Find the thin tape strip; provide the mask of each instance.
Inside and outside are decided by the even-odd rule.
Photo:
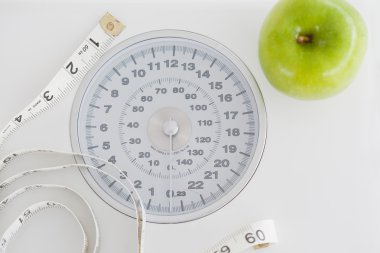
[[[14,222],[11,226],[13,229],[10,228],[5,232],[0,240],[0,252],[4,252],[7,246],[11,240],[26,222],[26,218],[28,221],[33,215],[38,213],[46,209],[47,207],[52,208],[60,207],[64,209],[70,213],[74,218],[79,225],[81,229],[83,236],[83,247],[82,252],[88,252],[88,238],[86,234],[82,224],[72,210],[66,206],[54,201],[43,201],[33,205],[27,208]],[[47,184],[37,184],[33,185],[29,185],[21,188],[13,192],[1,201],[0,202],[0,212],[13,201],[20,196],[27,193],[35,190],[53,188],[61,189],[72,193],[76,195],[82,201],[83,201],[89,210],[95,227],[95,235],[94,252],[98,252],[100,239],[100,233],[98,221],[93,210],[91,206],[85,198],[80,194],[76,191],[68,187],[63,186],[59,185]],[[52,202],[56,203],[56,205],[51,204]]]
[[[274,221],[270,220],[263,220],[243,227],[234,233],[229,235],[219,242],[213,247],[204,253],[240,253],[250,248],[256,249],[260,249],[265,248],[269,246],[278,242],[277,236],[275,228]]]
[[[81,229],[82,234],[83,238],[83,245],[82,252],[84,253],[88,251],[88,238],[85,232],[83,225],[73,211],[66,206],[58,202],[50,201],[44,201],[32,205],[22,212],[19,216],[4,233],[0,241],[0,253],[5,253],[8,245],[11,240],[17,233],[22,227],[25,224],[34,216],[43,211],[54,208],[61,208],[70,213],[77,223]]]
[[[130,193],[135,204],[136,207],[141,201],[135,198],[135,197],[128,187],[118,179],[109,173],[100,169],[88,165],[80,164],[71,164],[69,165],[59,166],[55,167],[43,168],[33,170],[20,173],[10,177],[0,184],[0,192],[8,188],[11,184],[24,177],[30,175],[37,173],[45,172],[49,172],[71,168],[84,168],[98,171],[105,174],[114,180],[122,184],[125,189]],[[77,195],[85,202],[89,209],[95,225],[96,232],[96,236],[94,249],[94,253],[98,252],[99,248],[100,240],[100,232],[97,219],[93,210],[87,200],[74,190],[64,186],[54,185],[36,185],[24,187],[14,192],[8,196],[0,202],[0,211],[8,204],[16,198],[22,194],[38,188],[60,188],[68,190],[75,193]],[[1,252],[3,243],[4,245],[4,250],[8,243],[7,238],[13,238],[15,234],[5,234],[1,240],[0,251]],[[143,240],[139,240],[139,252],[143,252]],[[144,238],[140,235],[144,233],[144,227],[142,227],[142,230],[138,230],[138,237]],[[145,224],[145,214],[143,211],[142,216],[139,220],[142,220]],[[45,209],[43,208],[37,208],[36,213]],[[24,222],[19,222],[20,229],[23,226]],[[77,216],[73,213],[73,214],[77,220]],[[136,216],[141,215],[137,213]],[[19,230],[17,228],[16,232]]]
[[[85,40],[58,72],[43,91],[24,109],[13,117],[13,119],[4,127],[0,133],[0,150],[6,139],[8,138],[20,128],[24,123],[33,119],[43,112],[46,111],[55,105],[70,91],[75,87],[78,86],[86,74],[109,47],[117,36],[123,31],[124,25],[111,15],[108,12],[99,22],[97,26],[90,33]]]
[[[0,173],[8,166],[13,162],[21,158],[26,155],[31,154],[35,154],[39,153],[46,154],[53,154],[64,155],[84,158],[88,158],[96,160],[104,163],[108,165],[100,169],[90,165],[84,164],[71,164],[45,168],[41,168],[27,171],[14,175],[10,177],[0,184],[0,192],[8,187],[13,183],[19,179],[26,176],[38,173],[55,171],[74,167],[80,169],[88,169],[97,171],[107,175],[117,182],[121,184],[128,191],[131,196],[136,208],[137,227],[138,245],[138,252],[140,253],[144,252],[144,238],[145,232],[146,216],[144,208],[143,208],[141,199],[137,192],[138,191],[134,191],[134,187],[131,181],[127,178],[122,181],[108,172],[103,169],[108,167],[112,168],[116,170],[118,174],[123,172],[113,164],[103,159],[89,155],[74,153],[62,152],[50,150],[27,150],[13,153],[5,158],[3,160],[0,167]]]

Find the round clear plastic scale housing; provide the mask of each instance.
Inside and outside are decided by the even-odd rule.
[[[259,164],[264,148],[266,136],[266,116],[265,107],[260,90],[254,78],[248,69],[238,57],[220,43],[201,35],[189,32],[173,30],[164,30],[145,33],[126,40],[108,51],[87,75],[77,92],[72,110],[71,121],[71,143],[74,151],[85,153],[105,159],[119,167],[124,172],[119,175],[121,180],[129,177],[141,197],[147,213],[147,220],[156,223],[179,223],[201,218],[223,207],[239,194],[253,176]],[[104,201],[117,210],[130,216],[134,216],[132,198],[117,182],[97,172],[82,169],[82,174],[90,186]],[[95,160],[86,159],[82,162],[101,168],[105,165]]]

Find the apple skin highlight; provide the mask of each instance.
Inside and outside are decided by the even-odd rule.
[[[299,99],[319,99],[329,97],[342,91],[352,82],[361,64],[367,48],[367,28],[360,14],[346,0],[279,0],[265,20],[261,30],[259,42],[259,57],[262,68],[267,78],[274,87],[286,94]]]

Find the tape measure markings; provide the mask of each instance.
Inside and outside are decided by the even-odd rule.
[[[88,208],[90,212],[95,228],[95,234],[96,236],[94,246],[94,252],[98,252],[99,247],[100,243],[100,231],[98,222],[96,218],[95,213],[92,208],[88,201],[79,193],[76,191],[68,187],[59,185],[43,184],[34,184],[36,185],[31,185],[23,187],[13,192],[5,198],[0,202],[0,211],[3,209],[14,200],[21,195],[31,191],[43,188],[57,188],[72,192],[74,194],[78,196],[85,204]],[[8,186],[13,182],[16,180],[8,180],[7,184],[6,185]],[[7,238],[13,238],[8,235],[7,231],[4,235],[7,235]],[[74,217],[77,219],[76,215],[72,212]],[[0,191],[6,189],[4,188],[0,188]],[[23,222],[20,222],[21,227]],[[71,211],[68,207],[69,211]],[[0,251],[1,253],[1,249],[0,247]],[[35,212],[38,213],[38,211]],[[31,174],[33,173],[28,173]]]
[[[223,239],[213,247],[204,253],[239,253],[244,251],[250,248],[257,249],[261,249],[269,246],[278,242],[277,236],[274,223],[272,220],[263,220],[243,227],[235,232],[229,235]]]
[[[137,226],[138,242],[139,248],[139,252],[143,253],[144,232],[145,228],[146,216],[144,208],[140,197],[136,190],[135,192],[133,184],[128,177],[123,178],[123,184],[121,181],[105,171],[96,167],[84,164],[68,164],[70,165],[65,165],[45,168],[32,170],[17,174],[5,181],[0,184],[0,189],[5,187],[16,180],[24,176],[40,172],[57,170],[64,169],[69,167],[86,168],[100,172],[106,174],[114,180],[122,184],[127,189],[131,196],[135,205],[136,210]],[[3,161],[0,167],[0,173],[12,162],[28,154],[37,153],[46,153],[64,155],[77,157],[84,158],[88,158],[96,160],[105,164],[115,169],[120,173],[124,173],[113,164],[103,159],[89,155],[77,153],[62,152],[58,151],[50,150],[41,150],[27,150],[23,151],[15,152],[3,159]]]
[[[38,96],[24,109],[14,116],[12,120],[6,125],[0,133],[0,150],[6,139],[16,132],[25,122],[29,121],[58,103],[66,94],[79,84],[85,75],[109,47],[117,35],[124,29],[124,25],[114,18],[111,14],[107,13],[100,21],[98,25],[94,28],[90,34],[48,84]]]
[[[15,237],[18,232],[32,217],[41,212],[49,209],[56,208],[61,208],[68,212],[75,220],[77,224],[79,224],[83,238],[83,242],[82,251],[84,253],[88,251],[88,238],[83,226],[83,225],[73,211],[66,206],[57,202],[51,201],[44,201],[32,205],[22,212],[19,216],[5,232],[3,236],[0,241],[0,252],[5,253],[6,249],[8,246],[10,241]]]
[[[145,222],[145,214],[144,209],[141,209],[141,201],[135,191],[132,191],[128,188],[133,186],[130,181],[128,187],[118,179],[112,175],[105,171],[89,165],[83,164],[71,164],[60,166],[37,169],[23,172],[15,175],[2,182],[0,185],[0,191],[5,189],[17,180],[26,176],[36,173],[44,172],[48,172],[70,168],[84,168],[94,170],[106,174],[114,180],[122,184],[125,189],[129,192],[136,206],[136,214],[138,222],[138,239],[139,243],[138,248],[138,252],[142,253],[143,251],[144,236]],[[0,202],[0,210],[4,208],[4,206],[8,204],[15,198],[21,194],[29,191],[32,189],[31,186],[26,186],[28,187],[21,188],[18,193],[17,191],[8,196]],[[47,186],[40,185],[42,189],[48,187],[63,188],[69,190],[75,193],[85,202],[95,220],[94,221],[96,228],[98,228],[96,218],[94,213],[89,203],[78,193],[74,190],[67,187],[55,185]],[[94,253],[98,251],[100,238],[98,229],[96,229],[96,244],[94,248]],[[10,238],[9,234],[4,234],[3,238]],[[114,167],[113,164],[108,163],[110,166]],[[90,157],[93,159],[98,159],[94,157]],[[2,252],[1,247],[0,248],[0,252]],[[24,224],[20,224],[21,227]],[[77,216],[74,214],[75,218]],[[43,209],[39,210],[42,211]]]

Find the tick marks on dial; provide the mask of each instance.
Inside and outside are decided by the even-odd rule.
[[[100,109],[100,107],[92,104],[89,104],[89,106],[97,109]]]
[[[108,89],[102,85],[98,85],[99,87],[106,91],[108,91]]]
[[[108,186],[110,188],[116,183],[116,179],[115,181],[111,182]]]
[[[181,208],[182,211],[184,211],[184,207],[183,200],[180,200]]]
[[[197,50],[196,48],[193,52],[192,59],[194,59],[196,55],[197,51]]]
[[[175,44],[173,47],[173,56],[175,56],[176,50]]]
[[[86,125],[86,128],[96,128],[96,126],[88,125]]]
[[[227,80],[233,75],[234,75],[234,72],[232,72],[224,79]]]
[[[210,66],[211,69],[215,63],[216,63],[217,59],[216,57],[212,62]]]
[[[244,90],[236,94],[236,96],[239,96],[247,92],[248,91]]]
[[[248,111],[241,114],[245,115],[248,114],[253,114],[255,112],[253,111]]]
[[[235,175],[240,176],[241,176],[239,173],[232,169],[229,170],[235,174]]]
[[[146,209],[149,210],[150,208],[151,203],[152,199],[149,199],[148,203],[147,204]]]
[[[130,56],[135,65],[137,65],[137,63],[135,57],[132,55]]]
[[[106,165],[107,164],[104,164],[97,166],[98,169],[100,169]]]
[[[246,153],[242,152],[239,152],[239,154],[249,157],[250,157],[250,155]]]
[[[225,191],[221,185],[219,184],[217,184],[218,188],[224,193]]]
[[[155,58],[155,53],[154,48],[151,48],[151,50],[153,58]]]
[[[203,204],[206,205],[206,202],[202,194],[200,194],[200,197]]]
[[[115,68],[113,68],[114,72],[119,76],[121,76],[121,75],[117,69]]]
[[[253,132],[245,132],[242,134],[249,135],[255,135],[255,133]]]
[[[97,144],[96,146],[91,146],[87,148],[89,149],[94,149],[99,147]]]

